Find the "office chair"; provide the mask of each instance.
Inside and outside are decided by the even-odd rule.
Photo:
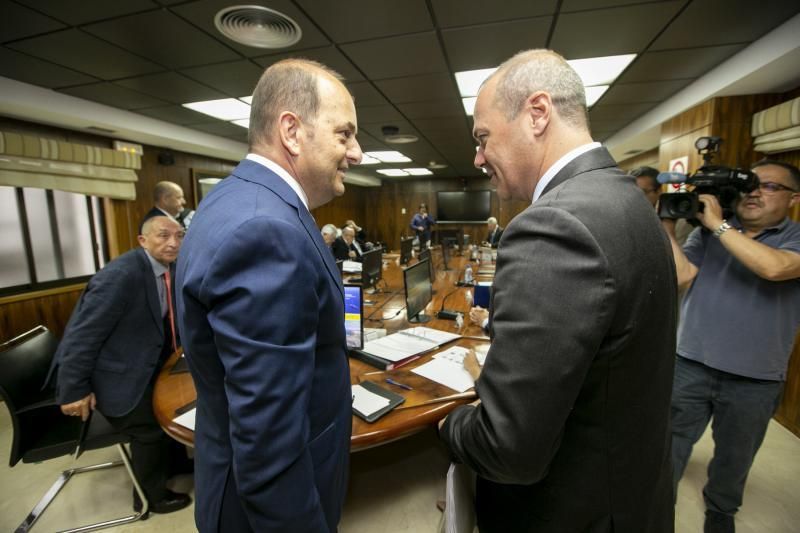
[[[75,474],[124,465],[143,504],[141,511],[127,516],[63,531],[62,533],[92,531],[136,521],[147,516],[148,510],[147,500],[132,470],[129,457],[124,445],[128,438],[116,432],[107,420],[96,410],[85,423],[78,417],[64,416],[56,403],[53,391],[42,388],[59,341],[48,329],[42,326],[37,327],[0,345],[0,396],[6,403],[11,417],[13,433],[9,466],[14,467],[20,460],[24,463],[35,463],[74,453],[77,460],[81,452],[116,445],[122,460],[65,470],[19,526],[15,533],[28,532],[58,493]]]

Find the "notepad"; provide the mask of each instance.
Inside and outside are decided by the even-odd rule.
[[[463,366],[463,360],[468,351],[466,348],[456,346],[435,355],[431,361],[412,370],[413,372],[454,390],[460,393],[466,391],[474,386],[474,381],[470,375]]]
[[[364,382],[352,386],[353,412],[358,416],[368,422],[373,422],[405,401],[404,397],[383,388],[372,382]]]

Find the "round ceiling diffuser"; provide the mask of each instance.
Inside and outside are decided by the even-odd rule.
[[[395,144],[405,144],[419,141],[418,137],[412,134],[401,134],[397,126],[388,125],[382,127],[383,139],[385,142]]]
[[[251,47],[275,49],[285,48],[295,44],[302,38],[302,31],[299,25],[291,18],[275,10],[260,6],[250,5],[241,5],[224,8],[216,14],[214,21],[216,28],[224,35],[234,41]]]

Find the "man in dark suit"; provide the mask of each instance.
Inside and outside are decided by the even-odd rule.
[[[361,253],[355,242],[355,230],[350,226],[346,226],[340,231],[342,232],[341,236],[335,239],[332,246],[332,250],[336,260],[344,260],[361,261]]]
[[[669,408],[675,342],[676,286],[669,244],[653,210],[631,179],[618,169],[610,154],[590,137],[582,81],[562,57],[550,50],[522,52],[502,65],[481,87],[475,109],[473,134],[479,145],[474,164],[487,172],[501,200],[516,199],[533,203],[507,225],[498,257],[492,295],[490,327],[493,341],[477,384],[478,403],[453,410],[441,426],[441,435],[455,458],[477,472],[476,509],[480,531],[593,532],[673,532],[673,508],[671,488]]]
[[[195,441],[196,521],[199,531],[311,532],[336,531],[346,490],[352,417],[350,380],[344,326],[344,294],[339,271],[309,211],[344,193],[343,177],[349,166],[361,160],[354,101],[336,73],[313,61],[285,60],[268,67],[255,88],[250,119],[250,154],[203,201],[183,246],[177,271],[179,324],[198,395]]]
[[[152,409],[152,396],[154,380],[164,362],[177,346],[170,314],[175,299],[167,290],[171,284],[164,274],[170,275],[183,238],[184,230],[178,223],[168,217],[160,216],[147,220],[139,239],[141,247],[130,251],[113,260],[91,278],[69,321],[63,338],[56,352],[50,374],[56,377],[56,398],[64,414],[88,419],[90,410],[98,409],[117,430],[131,436],[132,467],[150,503],[150,511],[167,514],[185,507],[190,503],[189,495],[174,493],[166,488],[171,443],[155,419]],[[142,504],[134,500],[135,508]]]
[[[486,243],[493,248],[497,248],[498,245],[503,232],[503,228],[499,227],[496,217],[490,217],[487,221],[488,234],[485,240]]]
[[[153,192],[154,206],[151,210],[147,212],[142,220],[142,225],[150,218],[158,216],[166,216],[178,221],[184,229],[188,226],[187,219],[190,221],[193,211],[183,209],[186,204],[182,188],[176,183],[168,181],[161,181],[156,184]]]

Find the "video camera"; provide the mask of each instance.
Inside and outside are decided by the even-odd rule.
[[[699,137],[695,142],[696,149],[703,158],[704,164],[693,174],[689,176],[675,172],[658,173],[657,180],[660,184],[686,184],[694,187],[692,192],[682,193],[664,193],[659,196],[659,217],[669,219],[696,219],[697,212],[702,212],[703,205],[698,198],[700,194],[710,194],[716,196],[723,209],[723,218],[729,218],[733,213],[734,205],[742,193],[748,193],[756,189],[759,184],[758,177],[752,172],[745,169],[725,167],[711,164],[714,156],[719,150],[720,145],[723,141],[719,136]]]

